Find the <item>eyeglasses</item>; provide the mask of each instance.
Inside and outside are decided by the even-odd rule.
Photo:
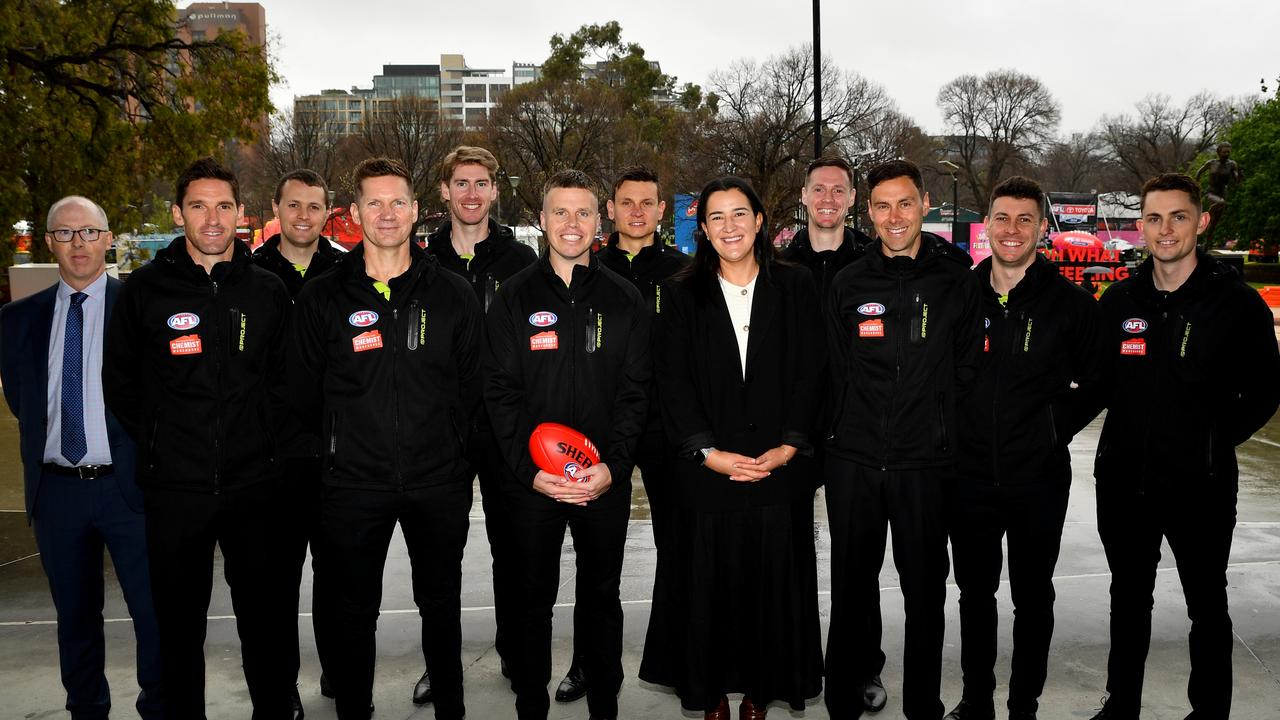
[[[66,243],[71,242],[77,233],[84,242],[89,243],[97,241],[100,235],[110,231],[96,228],[82,228],[77,230],[67,229],[50,230],[48,234],[52,235],[57,242]]]

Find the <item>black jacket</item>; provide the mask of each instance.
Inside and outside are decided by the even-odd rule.
[[[534,427],[541,422],[559,422],[583,433],[596,444],[616,486],[629,487],[636,445],[645,425],[651,369],[649,338],[650,314],[639,293],[626,280],[606,268],[592,255],[587,266],[574,266],[571,285],[567,286],[554,272],[545,253],[537,262],[506,281],[486,317],[485,378],[484,401],[499,446],[517,481],[530,486],[537,472],[526,446]]]
[[[706,509],[740,509],[746,506],[786,503],[801,497],[812,497],[814,479],[806,462],[778,469],[760,482],[740,483],[701,467],[701,457],[690,459],[701,448],[712,447],[753,457],[782,444],[791,444],[810,456],[817,442],[818,410],[825,375],[825,343],[817,297],[807,269],[774,263],[769,273],[758,276],[752,301],[745,376],[735,332],[720,286],[694,278],[681,278],[670,284],[665,308],[655,327],[655,374],[663,401],[661,409],[669,440],[677,450],[682,492],[692,505]]]
[[[451,221],[447,221],[428,237],[427,253],[435,257],[443,268],[461,276],[470,284],[483,310],[487,312],[498,289],[513,275],[536,261],[538,256],[531,248],[515,240],[513,232],[509,227],[500,225],[490,218],[488,237],[476,245],[474,257],[469,261],[460,257],[452,246],[451,236],[452,228]]]
[[[1091,295],[1067,279],[1044,257],[1038,254],[1020,282],[1009,293],[1007,306],[1002,306],[991,284],[992,259],[985,259],[974,271],[978,281],[986,330],[978,375],[960,404],[958,468],[962,479],[987,484],[1060,483],[1070,481],[1070,458],[1067,446],[1077,432],[1094,419],[1104,404],[1104,358],[1098,305]]]
[[[783,260],[806,267],[812,273],[820,303],[826,303],[832,281],[838,272],[864,255],[867,246],[874,242],[872,238],[861,232],[848,227],[844,228],[844,239],[836,250],[815,251],[810,244],[808,227],[804,227],[794,237],[790,245],[781,252],[780,256]]]
[[[1097,452],[1095,474],[1099,482],[1154,490],[1166,484],[1193,481],[1205,491],[1236,491],[1237,470],[1234,448],[1270,420],[1280,401],[1280,362],[1271,313],[1257,292],[1243,283],[1233,270],[1197,250],[1198,265],[1184,284],[1172,293],[1158,291],[1152,279],[1153,262],[1148,258],[1130,278],[1110,286],[1101,300],[1104,344],[1113,367],[1107,414]]]
[[[295,391],[304,417],[320,430],[324,484],[368,490],[402,490],[469,480],[463,450],[479,400],[480,308],[463,279],[441,270],[437,261],[411,242],[409,270],[390,281],[390,301],[375,290],[365,268],[363,245],[350,251],[332,271],[307,284],[297,303],[292,365],[300,386]]]
[[[677,272],[691,263],[691,258],[677,248],[658,241],[644,248],[631,259],[617,244],[619,234],[615,232],[608,237],[606,244],[597,251],[596,255],[607,268],[630,281],[642,295],[650,308],[656,313],[661,312],[662,302],[662,291],[661,284]]]
[[[293,263],[284,257],[278,248],[283,239],[277,234],[267,239],[252,255],[252,259],[255,264],[271,272],[281,279],[285,285],[291,297],[296,299],[306,281],[316,278],[341,258],[344,253],[332,245],[328,239],[320,236],[316,249],[308,266],[305,276],[301,274],[294,268]]]
[[[827,333],[833,377],[832,392],[836,394],[827,447],[830,453],[862,464],[889,469],[909,469],[953,464],[956,451],[956,401],[976,374],[983,341],[977,282],[967,263],[960,261],[945,240],[925,233],[916,258],[884,256],[878,242],[867,248],[866,256],[843,269],[833,281],[827,316]]]
[[[158,252],[154,260],[133,272],[117,300],[105,339],[103,365],[103,398],[139,447],[138,480],[142,487],[189,490],[218,493],[276,477],[277,432],[286,416],[283,376],[290,299],[284,285],[274,275],[253,265],[246,245],[236,242],[232,260],[216,264],[211,275],[189,257],[184,236]]]

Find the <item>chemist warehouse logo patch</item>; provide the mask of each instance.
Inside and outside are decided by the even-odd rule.
[[[1126,340],[1122,341],[1120,352],[1122,355],[1137,356],[1146,356],[1146,339],[1138,338],[1136,339]]]

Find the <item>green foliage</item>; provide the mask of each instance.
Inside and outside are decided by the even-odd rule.
[[[92,198],[105,208],[114,227],[123,229],[140,221],[155,178],[171,178],[194,158],[215,153],[225,139],[251,140],[258,130],[254,122],[270,110],[268,87],[277,78],[261,48],[250,47],[242,33],[225,33],[212,40],[186,41],[178,33],[174,3],[160,0],[8,0],[0,5],[0,49],[5,65],[0,77],[0,187],[0,229],[22,218],[34,221],[38,239],[50,203],[67,194],[80,194]],[[43,242],[32,244],[43,255]]]
[[[1269,247],[1280,245],[1280,169],[1280,90],[1276,96],[1256,105],[1251,111],[1231,125],[1223,138],[1232,144],[1232,157],[1240,166],[1244,177],[1243,182],[1234,187],[1228,198],[1227,207],[1215,237],[1222,239],[1237,237],[1240,243],[1237,249],[1245,249],[1260,240]]]

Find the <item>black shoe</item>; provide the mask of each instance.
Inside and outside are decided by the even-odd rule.
[[[943,720],[995,720],[994,704],[990,702],[982,704],[962,699],[949,714],[945,716]]]
[[[412,699],[413,704],[418,705],[429,704],[432,700],[432,686],[429,671],[425,671],[415,685],[413,690]]]
[[[864,709],[869,712],[878,712],[884,708],[888,700],[888,696],[879,675],[866,680],[862,685],[861,692],[861,698]]]
[[[291,692],[290,702],[291,714],[290,716],[291,720],[303,720],[305,716],[304,709],[301,702],[298,688],[296,683]]]
[[[510,670],[507,663],[505,659],[500,657],[500,670],[502,677],[503,677],[509,680],[511,679],[511,675]]]
[[[570,669],[558,686],[555,695],[556,702],[563,703],[573,702],[580,699],[588,693],[588,683],[580,667],[572,664]]]
[[[324,697],[330,699],[335,698],[335,693],[326,675],[322,672],[319,682],[320,694]]]
[[[1010,711],[1009,716],[1009,720],[1037,720],[1036,712],[1026,711]]]

